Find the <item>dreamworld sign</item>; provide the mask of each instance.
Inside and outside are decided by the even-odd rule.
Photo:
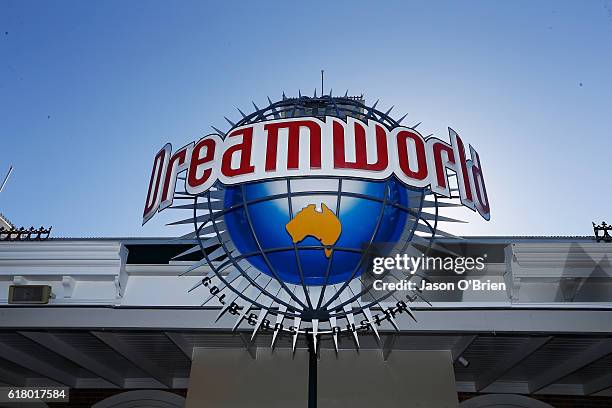
[[[451,196],[447,170],[456,173],[461,203],[489,221],[490,211],[482,169],[478,153],[470,146],[470,159],[466,159],[466,149],[461,137],[449,127],[450,144],[434,137],[426,139],[413,129],[400,126],[389,130],[380,122],[371,119],[366,123],[350,117],[345,121],[328,116],[323,120],[313,117],[292,118],[264,121],[236,128],[224,138],[216,134],[208,135],[179,149],[173,155],[171,143],[166,144],[155,156],[143,218],[143,226],[155,213],[172,205],[178,173],[186,172],[185,191],[195,196],[206,191],[218,181],[227,186],[257,181],[291,177],[353,177],[371,180],[382,180],[394,176],[406,186],[423,188],[428,187],[435,193],[447,197]]]
[[[438,214],[443,207],[465,206],[489,220],[490,209],[480,157],[474,148],[466,146],[457,132],[449,128],[449,143],[434,137],[423,137],[414,126],[408,127],[376,107],[366,105],[362,97],[303,96],[288,98],[284,98],[261,109],[254,104],[255,111],[234,122],[226,118],[231,127],[226,131],[219,130],[174,151],[168,142],[155,156],[143,215],[143,225],[158,212],[168,208],[188,210],[188,216],[173,223],[194,225],[194,232],[187,235],[196,245],[176,257],[199,252],[203,258],[185,272],[202,272],[202,278],[191,290],[207,288],[204,304],[212,302],[220,307],[218,319],[226,313],[236,316],[235,329],[244,321],[253,326],[253,336],[260,329],[274,330],[273,345],[278,333],[291,332],[294,348],[298,333],[308,333],[315,339],[325,333],[332,334],[336,347],[339,333],[350,332],[358,344],[357,331],[368,330],[378,335],[377,327],[386,322],[396,327],[394,316],[406,312],[415,318],[408,304],[424,294],[417,292],[411,293],[375,292],[365,275],[370,271],[371,255],[425,254],[436,245],[432,239],[440,232],[438,221],[458,221]],[[387,270],[377,278],[400,282],[424,277],[418,273],[406,276],[398,270]]]

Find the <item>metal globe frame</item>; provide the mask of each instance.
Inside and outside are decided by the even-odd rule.
[[[192,200],[192,204],[173,207],[192,210],[192,217],[172,224],[179,224],[192,221],[195,232],[188,235],[197,239],[199,245],[179,255],[175,258],[200,250],[204,258],[188,269],[186,273],[201,270],[203,266],[209,267],[213,274],[206,274],[191,291],[202,285],[210,290],[202,305],[206,305],[215,300],[221,307],[217,320],[228,312],[236,316],[235,331],[245,319],[253,328],[252,340],[260,329],[273,330],[272,348],[280,332],[292,334],[294,349],[298,335],[307,334],[314,340],[315,350],[318,336],[331,335],[337,350],[338,335],[350,332],[359,347],[357,332],[370,331],[379,339],[378,328],[384,321],[399,330],[394,318],[397,314],[406,313],[416,320],[415,315],[408,305],[418,298],[430,303],[417,289],[399,297],[393,290],[377,297],[372,291],[372,283],[365,282],[359,272],[371,251],[381,224],[385,207],[390,206],[407,213],[406,227],[394,248],[401,253],[410,252],[415,255],[427,254],[430,249],[437,246],[434,242],[440,220],[453,222],[458,220],[439,216],[439,207],[459,205],[440,201],[441,197],[427,189],[407,187],[395,181],[407,190],[409,206],[404,206],[389,199],[389,179],[385,180],[384,198],[342,190],[342,181],[353,178],[345,177],[314,177],[318,179],[335,179],[338,184],[337,190],[306,191],[292,191],[291,181],[308,177],[298,176],[286,178],[287,188],[285,193],[247,200],[245,186],[241,184],[243,202],[224,209],[224,186],[219,183],[203,194],[192,196],[183,191],[175,193],[175,200]],[[311,286],[305,283],[298,251],[306,249],[325,249],[325,245],[294,246],[275,248],[263,248],[258,238],[249,214],[249,205],[262,201],[287,199],[290,219],[295,215],[291,198],[306,195],[335,195],[337,204],[335,214],[339,219],[340,203],[344,196],[379,202],[381,209],[376,222],[376,227],[365,249],[347,248],[332,246],[323,285]],[[316,91],[313,97],[300,95],[296,98],[287,98],[284,93],[281,100],[273,102],[268,98],[268,105],[261,109],[253,102],[254,111],[248,115],[238,108],[242,118],[235,122],[225,117],[231,128],[225,132],[212,127],[222,137],[237,127],[271,119],[307,116],[319,117],[332,116],[345,120],[348,116],[363,120],[374,119],[390,129],[399,126],[406,115],[396,121],[390,115],[393,106],[385,112],[375,109],[379,101],[368,107],[360,97],[324,95],[317,98]],[[240,253],[234,245],[224,223],[224,216],[230,212],[243,209],[258,250],[250,253]],[[301,281],[299,285],[284,282],[266,255],[278,251],[295,251]],[[361,256],[349,279],[342,283],[328,284],[333,255],[337,251],[359,252]],[[261,256],[272,273],[272,277],[256,269],[248,260],[251,256]],[[421,274],[398,276],[393,270],[380,277],[399,281],[403,279],[428,279]],[[285,319],[293,319],[292,324],[285,324]],[[358,315],[363,315],[363,320],[355,321]],[[274,323],[267,316],[275,317]],[[416,129],[419,123],[410,128]]]

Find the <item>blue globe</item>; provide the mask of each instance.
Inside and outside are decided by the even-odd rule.
[[[404,230],[415,220],[402,207],[410,207],[408,190],[400,183],[394,179],[373,182],[369,181],[308,178],[259,182],[226,188],[224,208],[236,208],[224,215],[226,227],[238,251],[258,270],[272,277],[276,274],[284,283],[299,284],[303,283],[309,286],[341,283],[359,276],[367,266],[365,262],[360,262],[364,249],[371,243],[397,242]],[[300,211],[312,203],[320,212],[324,205],[332,211],[341,224],[341,231],[330,255],[326,255],[322,243],[313,236],[307,236],[295,245],[285,225]],[[388,193],[385,201],[385,188]]]

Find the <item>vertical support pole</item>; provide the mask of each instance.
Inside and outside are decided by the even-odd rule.
[[[323,96],[324,92],[324,70],[321,70],[321,96]]]
[[[309,355],[309,364],[308,387],[308,408],[317,408],[317,373],[318,367],[317,356],[316,351],[314,347],[314,343],[312,334],[308,333],[306,335],[308,345]]]

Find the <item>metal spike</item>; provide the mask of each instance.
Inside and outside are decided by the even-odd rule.
[[[299,330],[301,326],[301,317],[295,317],[294,320],[294,324],[295,332],[293,336],[292,345],[292,349],[294,353],[296,349],[297,338],[299,334]]]
[[[337,292],[339,293],[340,303],[346,303],[343,308],[346,314],[345,317],[351,326],[355,326],[355,321],[354,314],[351,312],[352,308],[352,304],[347,302],[349,299],[347,292],[346,294],[346,289]],[[353,336],[358,349],[360,346],[357,333],[357,330],[352,331]]]
[[[332,316],[330,316],[329,320],[331,329],[333,334],[332,335],[334,343],[334,345],[336,353],[338,353],[338,343],[337,332],[334,332],[334,328],[337,327],[337,321],[336,317]],[[336,300],[333,300],[330,306],[329,310],[334,310],[336,306]],[[335,286],[334,285],[333,289],[335,294],[336,290]]]
[[[317,351],[317,344],[318,326],[319,322],[318,319],[312,319],[312,329],[313,345],[315,355]]]
[[[332,95],[332,88],[330,88],[329,96],[331,99]]]
[[[251,340],[252,341],[253,341],[258,330],[268,313],[268,309],[260,309],[257,321],[252,333]]]
[[[242,311],[238,317],[231,331],[236,331],[236,330],[242,321],[246,316],[246,315],[251,309],[251,305],[246,304],[248,305],[242,305]]]
[[[253,100],[252,103],[256,111],[259,111],[260,110],[256,104],[255,104]]]
[[[197,233],[195,232],[191,232],[187,234],[186,234],[174,239],[170,240],[170,242],[173,242],[185,240],[190,240],[197,239]]]
[[[284,313],[288,310],[286,305],[281,303],[279,306],[279,313],[277,314],[276,323],[275,327],[279,327],[283,322],[285,317]],[[281,291],[279,300],[285,303],[290,303],[288,304],[293,305],[294,301],[290,296],[289,292],[286,290]],[[274,348],[275,343],[280,329],[276,329],[272,337],[271,348]],[[295,288],[289,290],[293,293]]]
[[[215,323],[219,321],[219,320],[227,311],[236,300],[239,296],[235,293],[231,293],[233,294],[227,299],[226,303],[217,315],[215,319]],[[234,287],[238,292],[241,292],[247,288],[249,284],[248,280],[246,280],[241,275],[239,280]]]
[[[245,118],[246,118],[247,115],[242,111],[240,110],[242,109],[238,108],[237,109],[244,119]]]
[[[394,105],[392,105],[387,112],[384,113],[384,117],[387,117],[390,112],[391,112],[394,107]]]
[[[356,297],[355,296],[355,292],[353,290],[350,286],[351,285],[347,286],[347,288],[351,293],[353,297],[354,297],[357,304],[366,318],[366,319],[372,328],[378,341],[380,342],[380,337],[375,323],[371,312],[369,308],[364,308],[358,297]]]
[[[370,119],[375,118],[374,112],[375,108],[379,101],[380,100],[377,100],[372,107],[368,109],[368,114],[366,115],[366,119]]]
[[[212,238],[206,240],[201,243],[203,248],[207,249],[220,244],[220,240],[216,237],[212,237]],[[224,233],[220,234],[220,238],[225,241],[227,238],[224,231]]]
[[[298,95],[300,99],[302,96],[301,94],[301,90],[298,90]]]
[[[274,332],[272,338],[271,346],[269,346],[273,349],[278,335],[280,331],[280,327],[278,325],[276,328],[275,326]]]
[[[423,219],[428,220],[436,220],[440,222],[446,222],[463,223],[467,223],[467,221],[459,220],[454,218],[443,216],[432,214],[424,212],[419,216]]]
[[[231,121],[231,120],[224,116],[224,118],[230,125],[230,126],[234,127],[235,125],[235,123]]]
[[[205,236],[209,234],[215,234],[218,232],[220,233],[225,231],[226,230],[226,226],[224,222],[222,221],[218,221],[220,222],[211,223],[211,224],[204,227],[199,232],[200,236]]]
[[[205,305],[211,300],[216,297],[227,289],[228,289],[226,285],[221,282],[213,282],[211,279],[211,285],[219,286],[220,290],[216,294],[210,293],[208,297],[201,303],[201,307]],[[225,312],[231,305],[231,303],[235,300],[238,295],[234,294],[234,298],[230,300],[227,300],[223,303],[224,307],[221,314],[217,316],[216,322]],[[244,276],[239,276],[230,280],[226,279],[229,285],[230,284],[235,281],[237,281],[236,285],[241,284]]]
[[[198,245],[195,246],[187,250],[182,252],[179,254],[173,257],[172,260],[177,260],[177,259],[190,254],[201,251],[200,250],[200,246]]]
[[[337,352],[338,354],[338,339],[337,334],[335,331],[333,334],[333,340],[336,354]],[[335,323],[333,327],[332,325],[332,330],[335,325]],[[335,318],[334,319],[335,321]]]
[[[167,224],[167,226],[181,225],[184,224],[191,224],[195,221],[192,217],[191,219],[185,219],[177,221],[170,223]],[[204,215],[196,217],[195,222],[206,222],[210,219],[211,215],[209,213],[208,215]]]
[[[401,124],[402,121],[407,117],[408,113],[407,113],[403,116],[398,120],[397,121],[398,126],[400,124]]]
[[[416,129],[422,122],[419,122],[413,126],[412,125],[412,129]]]
[[[273,104],[269,96],[267,96],[267,100],[268,100],[270,106],[273,105]]]
[[[184,272],[180,275],[182,276],[188,273],[204,266],[209,266],[207,261],[204,259],[192,264],[185,272]]]
[[[406,310],[407,312],[414,321],[417,322],[417,321],[416,317],[413,312],[410,308],[410,307],[406,305]]]
[[[317,91],[315,87],[314,92],[314,96],[312,97],[317,98]]]
[[[189,293],[193,291],[200,286],[202,286],[204,278],[200,280],[187,291]],[[210,279],[213,279],[217,276],[214,276]],[[205,274],[204,277],[205,277],[209,274]]]
[[[283,90],[282,95],[282,99],[285,100],[286,98],[285,92]]]
[[[171,208],[169,209],[190,210],[195,210],[193,209],[202,210],[207,210],[209,209],[208,204],[207,202],[200,202],[196,204],[193,203],[180,205],[174,205],[168,208]],[[215,200],[211,200],[211,203],[220,201],[217,199]],[[210,214],[209,210],[206,214]],[[191,198],[193,201],[193,196]]]
[[[267,306],[267,308],[262,308],[259,313],[257,321],[251,337],[251,341],[253,340],[257,332],[263,321],[267,315],[272,304],[276,298],[270,297],[264,306]],[[281,289],[280,284],[274,279],[270,284],[271,288],[268,291],[276,297]]]
[[[282,321],[284,320],[284,314],[280,313],[277,316],[276,324],[275,327],[276,327],[272,337],[271,348],[274,348],[277,337],[280,331],[280,325],[282,325]],[[282,308],[285,305],[281,305]],[[286,306],[285,309],[286,311]]]
[[[393,316],[391,315],[389,315],[389,321],[398,333],[400,330]]]
[[[353,331],[352,333],[358,349],[359,347],[360,349],[360,345],[358,337],[357,330]]]
[[[364,309],[362,309],[362,311],[375,334],[375,335],[379,342],[380,342],[380,336],[376,327],[376,323],[375,323],[371,312],[368,307]]]
[[[422,225],[424,224],[417,223],[416,227],[416,231],[428,233],[432,233],[432,229],[431,229],[426,225]],[[436,235],[438,235],[446,237],[460,239],[462,240],[463,238],[454,235],[438,229],[436,229]]]
[[[348,88],[345,93],[344,98],[348,98]]]
[[[446,207],[461,207],[464,205],[454,202],[448,202],[424,200],[423,203],[422,207],[425,208]]]
[[[231,331],[236,331],[240,324],[246,316],[253,306],[250,302],[247,301],[242,298],[240,298],[234,301],[240,307],[242,307],[242,310],[239,315]],[[254,286],[250,286],[248,291],[245,295],[247,299],[256,299],[255,294],[259,289]]]
[[[227,253],[225,249],[221,246],[212,252],[208,255],[208,258],[212,260],[216,259],[226,254]]]
[[[225,137],[226,133],[222,131],[213,126],[210,127],[217,132],[220,136]]]

